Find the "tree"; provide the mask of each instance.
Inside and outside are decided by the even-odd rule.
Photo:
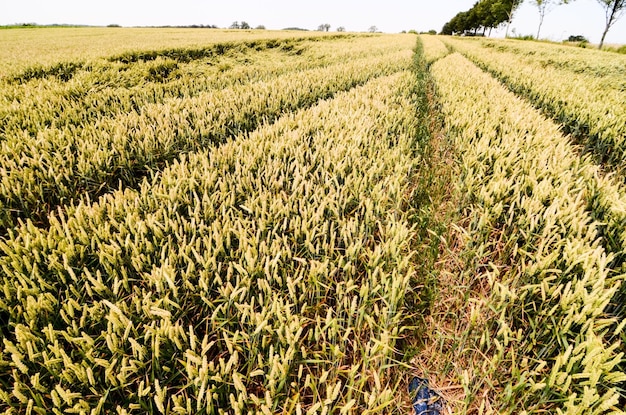
[[[476,3],[468,13],[467,18],[467,24],[469,29],[474,31],[474,34],[477,34],[478,29],[482,26],[482,19],[483,21],[481,6],[480,8],[480,3]]]
[[[492,10],[497,16],[496,20],[498,25],[505,22],[507,23],[507,29],[506,27],[505,37],[509,37],[508,36],[509,29],[512,22],[514,13],[521,4],[523,0],[501,0],[493,2]]]
[[[266,30],[266,27],[263,25],[259,25],[254,29],[259,30]]]
[[[470,12],[462,12],[458,14],[452,19],[451,23],[452,21],[453,32],[458,33],[463,33],[467,30],[469,29],[468,17],[469,13]]]
[[[368,30],[370,33],[374,33],[378,31],[378,29],[375,25],[371,25],[373,26],[370,26]]]
[[[556,6],[569,3],[569,0],[532,0],[532,3],[538,8],[539,16],[539,23],[537,32],[536,39],[539,39],[540,33],[541,28],[546,14],[548,13]]]
[[[604,43],[606,35],[610,28],[617,20],[623,16],[626,9],[626,0],[598,0],[599,3],[605,8],[606,24],[601,40],[599,47],[600,50]]]
[[[584,44],[589,43],[588,39],[581,35],[570,35],[567,40],[569,42],[580,43]]]
[[[230,29],[251,29],[251,27],[247,22],[243,21],[240,24],[238,21],[234,21],[229,28]]]
[[[345,27],[341,26],[340,26],[336,28],[337,32],[344,32],[346,31]]]
[[[331,26],[330,24],[327,23],[319,25],[317,30],[319,31],[323,31],[328,32]]]
[[[451,23],[449,22],[448,22],[444,24],[440,33],[443,35],[452,35],[453,33],[453,27]]]

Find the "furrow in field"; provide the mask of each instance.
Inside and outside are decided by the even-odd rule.
[[[592,205],[603,198],[606,208],[623,210],[623,200],[605,192],[617,184],[599,178],[598,169],[587,157],[580,157],[559,128],[459,54],[453,54],[434,63],[431,68],[447,129],[460,156],[461,172],[456,185],[463,196],[459,229],[463,236],[458,258],[462,263],[457,290],[469,299],[456,314],[464,316],[457,322],[454,342],[447,341],[451,363],[440,367],[458,378],[467,395],[459,410],[468,411],[469,407],[489,407],[501,413],[545,412],[614,414],[625,401],[620,396],[626,377],[621,366],[623,346],[617,337],[624,327],[623,316],[610,315],[611,303],[625,278],[613,260],[624,252],[608,252],[599,230],[605,225],[596,221]]]
[[[437,37],[430,35],[420,35],[419,37],[422,47],[422,53],[424,58],[427,65],[430,65],[436,61],[448,55],[450,51],[446,45]]]
[[[64,412],[72,408],[83,411],[176,412],[214,413],[226,407],[233,413],[365,413],[390,413],[397,410],[399,377],[392,377],[396,340],[406,334],[405,319],[415,311],[404,309],[404,297],[414,276],[412,241],[415,234],[409,200],[412,173],[422,164],[415,154],[418,127],[414,108],[415,74],[405,71],[382,77],[304,110],[285,115],[274,124],[263,126],[243,140],[232,140],[215,149],[183,156],[136,190],[128,189],[108,194],[95,203],[83,203],[51,217],[48,230],[27,223],[18,227],[0,245],[0,286],[4,294],[0,304],[3,342],[0,346],[0,408],[13,411]]]

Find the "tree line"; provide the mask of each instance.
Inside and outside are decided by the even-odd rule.
[[[235,20],[229,27],[229,29],[242,29],[247,30],[252,29],[251,25],[245,21],[240,22]],[[317,31],[322,31],[327,32],[331,29],[331,24],[326,23],[318,25]],[[368,32],[373,33],[378,32],[378,28],[375,26],[371,26],[368,28]],[[282,30],[301,30],[305,31],[308,29],[304,29],[296,27],[289,27]],[[338,26],[336,29],[337,32],[345,32],[346,28],[343,26]],[[254,28],[257,29],[265,29],[265,25],[260,25]]]
[[[515,11],[521,4],[523,0],[482,0],[475,3],[473,7],[467,11],[460,12],[443,26],[441,33],[446,35],[459,34],[465,34],[469,32],[476,34],[481,30],[484,35],[487,31],[507,23],[507,31]]]
[[[443,26],[441,33],[446,35],[461,34],[478,34],[482,31],[483,35],[492,30],[506,24],[506,36],[508,36],[509,28],[515,12],[523,2],[523,0],[480,0],[474,4],[470,10],[460,12]],[[596,0],[605,9],[605,26],[599,47],[602,48],[606,35],[613,24],[626,13],[626,0]],[[545,16],[556,6],[568,3],[575,0],[529,0],[537,7],[539,14],[539,23],[536,37],[538,40]]]

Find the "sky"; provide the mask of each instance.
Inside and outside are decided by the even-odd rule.
[[[215,25],[226,28],[236,21],[245,21],[253,27],[263,25],[268,29],[280,29],[288,27],[299,27],[314,30],[321,24],[328,23],[333,31],[341,25],[349,31],[366,31],[372,26],[383,32],[393,33],[414,29],[420,31],[441,30],[442,26],[458,12],[470,9],[476,0],[346,0],[319,0],[306,2],[290,0],[72,0],[0,0],[0,25],[19,23],[104,25],[113,24],[129,26],[189,25],[194,24]],[[583,35],[593,43],[598,43],[605,25],[604,10],[597,0],[576,0],[572,3],[556,7],[545,18],[540,37],[559,41],[571,35]],[[519,35],[536,34],[539,19],[537,10],[530,0],[526,0],[516,13],[511,29]],[[606,43],[626,44],[626,15],[609,30]],[[504,29],[492,32],[493,37],[504,37]]]

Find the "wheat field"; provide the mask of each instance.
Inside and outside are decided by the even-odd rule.
[[[413,411],[407,386],[414,375],[428,378],[446,414],[623,414],[626,403],[625,291],[626,197],[623,187],[626,62],[623,55],[521,41],[414,35],[196,29],[41,28],[0,30],[0,308],[0,413],[11,414],[407,414]]]

